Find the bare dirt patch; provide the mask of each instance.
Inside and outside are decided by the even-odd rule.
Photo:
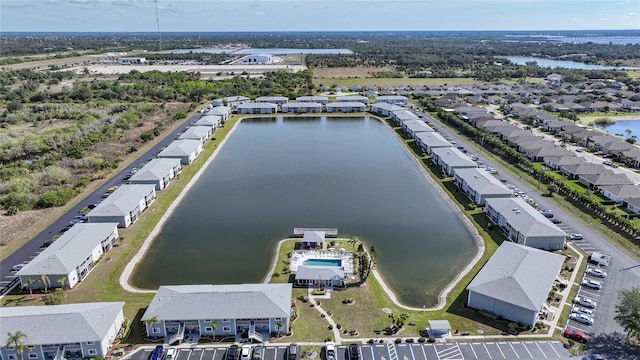
[[[4,252],[4,247],[10,244],[14,239],[32,236],[36,234],[29,231],[38,224],[42,222],[44,218],[48,217],[51,212],[50,208],[44,210],[37,210],[21,212],[13,216],[6,216],[4,212],[0,213],[0,250]]]

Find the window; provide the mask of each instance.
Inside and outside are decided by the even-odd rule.
[[[223,329],[224,332],[230,332],[231,330],[232,329],[228,326],[224,326]]]
[[[15,350],[15,346],[8,346],[7,345],[6,350]]]
[[[97,355],[97,350],[95,349],[89,349],[88,352],[89,355]]]
[[[38,354],[36,353],[29,353],[28,356],[29,359],[36,359],[38,358]]]
[[[16,355],[12,354],[9,354],[8,356],[8,360],[16,360]],[[6,348],[9,349],[9,347]],[[13,348],[12,346],[11,348]]]
[[[211,332],[213,331],[212,327],[205,327],[205,332]]]
[[[87,342],[87,345],[95,345],[95,342],[94,341],[91,341]]]
[[[209,323],[213,320],[209,319],[202,320],[206,323]]]
[[[228,322],[231,320],[229,319],[222,319],[222,322]]]
[[[152,329],[154,330],[151,332],[156,333],[160,333],[161,331],[161,329],[157,327],[153,327]]]

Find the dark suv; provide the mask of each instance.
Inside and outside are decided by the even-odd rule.
[[[238,358],[239,351],[238,350],[238,345],[234,345],[236,344],[232,345],[227,349],[226,356],[226,360],[237,360]]]
[[[359,346],[356,344],[350,344],[348,348],[349,350],[349,355],[351,360],[359,360],[360,358],[360,353]]]

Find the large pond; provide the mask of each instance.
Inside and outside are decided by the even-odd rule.
[[[407,305],[421,307],[435,304],[439,293],[472,258],[475,252],[474,240],[460,219],[426,179],[425,174],[387,126],[374,118],[323,117],[319,118],[279,118],[243,120],[168,221],[134,275],[131,283],[142,288],[156,288],[160,285],[210,283],[243,283],[260,282],[268,271],[277,242],[291,235],[294,227],[315,227],[338,228],[340,237],[358,236],[369,246],[376,246],[378,268],[401,302]]]
[[[595,124],[593,126],[603,131],[616,135],[620,137],[627,138],[631,136],[636,136],[640,141],[640,114],[637,119],[627,120],[619,120],[612,124],[603,126]],[[630,133],[626,132],[630,130]]]
[[[520,65],[525,65],[529,62],[536,62],[538,66],[543,67],[552,68],[556,68],[556,67],[573,69],[590,70],[603,70],[626,69],[639,69],[635,67],[622,67],[608,66],[593,64],[588,64],[580,62],[561,60],[555,60],[531,57],[507,57],[508,60],[515,64]]]

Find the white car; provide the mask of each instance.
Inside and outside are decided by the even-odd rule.
[[[335,345],[333,342],[329,341],[325,342],[325,348],[326,360],[336,360]]]
[[[22,269],[25,265],[26,264],[17,264],[12,267],[11,271],[18,271]]]
[[[592,325],[593,323],[593,319],[590,315],[576,313],[572,313],[571,315],[570,313],[570,319],[587,325]]]
[[[593,309],[594,308],[597,306],[597,303],[593,300],[585,297],[577,296],[574,301],[576,304],[589,308]]]
[[[589,267],[589,268],[586,269],[586,273],[589,275],[596,277],[603,278],[605,278],[607,275],[606,271],[602,270],[603,269]]]
[[[243,345],[241,349],[241,360],[249,360],[251,359],[252,347],[249,345]]]
[[[600,290],[601,288],[601,283],[597,281],[589,279],[583,279],[581,283],[582,286],[588,287],[595,290]]]
[[[571,309],[571,313],[585,314],[586,315],[593,316],[593,310],[582,307],[575,307],[575,306]]]

